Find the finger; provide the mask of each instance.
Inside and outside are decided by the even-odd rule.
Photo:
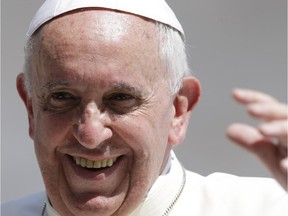
[[[287,180],[286,165],[288,164],[283,161],[283,156],[281,160],[281,158],[278,146],[274,145],[271,141],[267,140],[257,129],[247,125],[243,124],[235,123],[228,127],[227,134],[230,139],[239,144],[243,147],[250,151],[260,158],[263,162],[269,168],[273,175],[285,189],[287,186]]]
[[[264,136],[255,128],[251,126],[243,124],[237,123],[230,125],[227,131],[227,136],[233,141],[255,154],[265,162],[270,168],[276,165],[274,163],[270,164],[268,163],[276,160],[276,156],[279,156],[279,151],[277,147],[273,143],[270,139],[268,139]]]
[[[257,143],[262,141],[265,139],[263,135],[255,128],[245,124],[237,123],[233,123],[235,124],[230,125],[227,130],[227,136],[232,140],[247,148],[251,148],[254,143]]]
[[[237,123],[230,125],[227,131],[227,134],[230,139],[253,153],[259,157],[270,169],[271,170],[276,170],[278,165],[277,166],[276,160],[277,162],[278,151],[275,145],[269,140],[265,139],[265,137],[255,128],[248,125]]]
[[[257,118],[270,121],[270,120],[283,119],[287,119],[288,117],[288,107],[286,104],[278,103],[274,103],[267,102],[269,103],[265,103],[261,102],[263,103],[253,103],[249,105],[248,104],[247,110],[251,115]]]
[[[288,130],[288,124],[287,120],[280,120],[276,121],[273,121],[268,123],[264,123],[259,126],[259,128],[260,132],[266,136],[275,137],[287,137],[287,132],[288,134],[287,128]]]
[[[264,136],[266,137],[278,139],[280,141],[280,145],[281,145],[287,149],[287,144],[288,128],[288,124],[287,120],[277,120],[279,121],[275,121],[267,123],[261,124],[258,128],[259,132]]]
[[[234,89],[232,92],[232,97],[233,95],[234,99],[243,104],[268,102],[273,102],[273,103],[277,102],[277,100],[269,95],[264,93],[252,90],[246,89]]]

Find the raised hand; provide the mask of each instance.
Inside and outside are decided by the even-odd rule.
[[[227,130],[227,134],[230,139],[247,149],[259,157],[270,170],[279,183],[287,190],[287,182],[288,164],[287,151],[288,117],[287,113],[288,109],[287,105],[279,102],[274,98],[269,95],[252,90],[236,89],[233,92],[233,96],[235,100],[246,106],[248,114],[255,118],[264,120],[263,123],[256,127],[241,123],[235,123],[229,126]]]

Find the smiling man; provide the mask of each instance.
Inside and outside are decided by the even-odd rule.
[[[47,0],[32,21],[28,33],[29,39],[27,44],[25,72],[17,77],[17,89],[27,109],[29,120],[29,134],[34,141],[36,154],[45,185],[46,191],[17,201],[10,202],[2,206],[3,215],[37,215],[86,216],[133,215],[137,216],[196,215],[280,215],[288,210],[284,205],[288,198],[284,191],[272,180],[241,178],[224,174],[216,174],[206,177],[185,170],[178,161],[172,150],[174,146],[182,142],[185,136],[190,114],[200,95],[200,86],[196,77],[188,76],[188,69],[183,41],[184,37],[183,29],[170,9],[163,0],[153,1],[114,0],[110,1],[90,0]],[[275,105],[278,116],[273,119],[287,120],[280,111],[287,108],[264,94],[251,91],[237,91],[235,97],[247,104],[257,101]],[[246,126],[235,125],[228,130],[231,138],[245,145],[249,142],[237,128]],[[278,171],[277,180],[285,187],[286,167],[279,164],[271,170]],[[284,137],[279,148],[287,149],[287,132]],[[281,161],[286,155],[275,158],[269,158],[269,162]],[[256,139],[252,131],[248,139]]]

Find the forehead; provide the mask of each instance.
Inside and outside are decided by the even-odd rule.
[[[105,59],[110,64],[117,68],[118,62],[122,67],[125,65],[131,69],[135,66],[134,70],[140,70],[151,71],[159,70],[158,73],[151,73],[148,75],[153,75],[154,80],[155,74],[159,74],[159,71],[163,70],[159,54],[159,41],[158,30],[154,23],[146,19],[134,15],[107,10],[102,10],[90,9],[88,10],[75,11],[57,18],[53,20],[44,26],[39,33],[39,38],[38,42],[40,47],[34,60],[37,63],[44,64],[54,68],[56,64],[67,67],[67,61],[70,67],[77,64],[81,67],[80,61],[85,61],[90,63],[85,66],[93,66],[97,65],[97,61]],[[93,65],[91,63],[91,61],[95,61]]]
[[[122,37],[131,35],[132,36],[138,36],[155,37],[157,33],[155,26],[152,22],[144,18],[134,15],[126,13],[109,10],[93,9],[83,9],[74,11],[64,14],[45,25],[43,32],[46,37],[51,39],[55,39],[53,36],[57,35],[57,39],[60,36],[70,37],[71,39],[81,35],[81,37],[86,37],[93,36],[93,34],[100,34],[108,40],[115,41],[120,40]]]

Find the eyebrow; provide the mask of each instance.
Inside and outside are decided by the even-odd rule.
[[[112,85],[112,89],[116,91],[128,91],[132,93],[141,97],[141,95],[142,97],[144,92],[142,91],[138,88],[130,85],[126,83],[117,83]],[[46,84],[41,87],[41,92],[45,93],[50,91],[57,87],[68,87],[72,86],[72,83],[68,81],[62,80],[58,80],[54,81],[50,81],[46,83]]]
[[[133,93],[134,94],[141,96],[143,96],[143,91],[142,91],[138,88],[125,83],[119,83],[121,84],[117,84],[113,85],[112,89],[115,90],[122,91],[120,90],[124,90],[128,91],[127,90]]]
[[[50,81],[46,83],[46,84],[41,87],[42,92],[46,92],[56,87],[64,86],[67,87],[71,86],[71,83],[67,81],[61,80],[58,80],[54,81]]]

